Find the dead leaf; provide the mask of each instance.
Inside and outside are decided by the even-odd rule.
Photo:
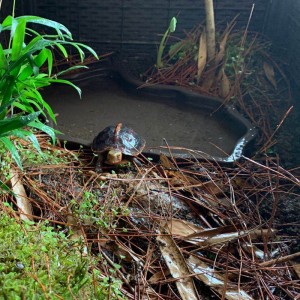
[[[218,244],[223,244],[234,240],[239,238],[248,236],[252,239],[254,239],[260,237],[265,233],[265,235],[268,231],[268,229],[263,230],[257,229],[252,229],[248,230],[245,230],[227,233],[224,233],[216,235],[204,240],[199,242],[198,245],[203,247],[210,246]],[[205,233],[206,232],[201,232],[200,234],[199,232],[199,237],[203,237]]]
[[[297,263],[292,261],[291,263],[293,267],[293,268],[297,275],[300,280],[300,263]]]
[[[226,29],[223,37],[219,45],[219,51],[217,55],[216,54],[215,63],[217,65],[219,65],[222,61],[225,55],[226,46],[228,38],[231,32],[234,27],[235,23],[236,18],[237,20],[237,15],[228,25]]]
[[[198,245],[198,246],[203,248],[219,244],[223,244],[237,239],[243,237],[248,236],[252,239],[258,238],[267,233],[268,229],[262,230],[257,229],[253,229],[242,231],[237,231],[231,232],[234,228],[231,226],[223,226],[225,227],[214,228],[202,230],[193,233],[187,236],[184,236],[184,240],[189,243]],[[274,233],[274,231],[271,232]]]
[[[273,66],[269,63],[265,61],[263,64],[263,68],[266,76],[268,80],[272,85],[276,90],[277,88],[277,83],[275,78],[275,74]]]
[[[206,76],[204,80],[202,85],[201,86],[205,91],[209,92],[215,81],[215,71],[216,70],[212,69],[207,72],[205,72],[206,74]]]
[[[231,89],[231,85],[229,80],[223,68],[222,68],[221,72],[222,72],[219,95],[223,98],[225,99],[229,94]]]
[[[10,173],[10,181],[12,190],[16,199],[16,203],[18,208],[18,210],[20,213],[20,217],[22,220],[31,221],[33,220],[32,215],[33,215],[31,203],[28,198],[23,184],[19,175],[19,174],[15,168],[11,168]]]
[[[169,274],[170,274],[169,270],[163,270],[165,271],[160,271],[151,276],[148,280],[148,283],[151,284],[156,284],[162,281],[163,279],[164,281]]]
[[[224,295],[226,300],[237,300],[235,299],[244,300],[253,300],[253,298],[244,291],[240,289],[237,285],[231,282],[228,282],[227,278],[219,273],[215,272],[215,270],[211,267],[196,257],[194,256],[190,256],[187,261],[187,264],[196,275],[197,278],[216,292],[221,296]]]
[[[215,236],[226,233],[227,234],[232,232],[235,228],[234,226],[229,225],[227,226],[226,226],[215,228],[206,229],[201,231],[199,231],[188,236],[186,237],[189,238],[197,237],[210,238],[215,237]]]
[[[197,80],[197,84],[199,84],[200,78],[204,69],[206,65],[207,59],[207,49],[206,38],[206,34],[205,27],[202,33],[201,33],[199,41],[198,60]]]
[[[157,237],[157,240],[160,250],[173,278],[178,280],[176,281],[176,285],[180,295],[183,300],[195,300],[199,299],[194,284],[193,280],[190,276],[190,272],[188,267],[180,250],[175,243],[171,236],[167,235],[170,234],[166,228],[161,228],[160,232],[163,233]]]
[[[203,228],[199,226],[197,226],[190,222],[179,219],[171,219],[165,223],[164,227],[167,227],[171,234],[173,235],[185,237],[203,230]]]

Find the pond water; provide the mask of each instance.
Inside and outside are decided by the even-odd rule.
[[[91,143],[95,135],[105,127],[121,122],[131,127],[145,138],[147,147],[156,147],[169,145],[202,151],[210,155],[225,157],[224,153],[231,154],[240,136],[226,124],[226,119],[217,117],[202,109],[184,105],[178,98],[177,100],[138,96],[125,91],[115,80],[106,78],[95,78],[77,84],[82,90],[82,100],[73,88],[63,85],[56,85],[45,89],[44,98],[58,115],[56,128],[63,133],[62,139],[77,141],[87,144]]]

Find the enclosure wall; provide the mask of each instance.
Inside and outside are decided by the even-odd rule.
[[[287,66],[286,70],[290,76],[292,83],[295,83],[298,88],[300,87],[300,57],[299,53],[300,45],[300,0],[290,0],[286,1],[278,0],[274,0],[270,10],[268,19],[266,25],[266,33],[272,40],[274,48],[282,60]]]
[[[20,2],[19,12],[23,14],[29,13],[49,18],[60,22],[67,26],[73,34],[75,38],[92,46],[100,53],[108,51],[119,51],[126,55],[131,55],[144,56],[150,53],[156,53],[156,49],[162,35],[168,26],[170,19],[176,15],[178,20],[176,36],[183,36],[184,31],[188,31],[198,24],[203,23],[205,19],[204,0],[111,0],[107,1],[101,0],[88,0],[84,1],[76,0],[66,0],[62,1],[54,0],[25,0]],[[239,15],[237,21],[236,28],[245,28],[249,18],[254,0],[241,0],[237,1],[227,0],[214,0],[215,8],[215,17],[218,29],[223,27],[237,15]],[[268,0],[256,0],[255,6],[250,25],[251,30],[262,31]]]

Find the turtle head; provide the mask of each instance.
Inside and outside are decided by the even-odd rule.
[[[112,149],[107,153],[107,157],[105,163],[110,164],[108,165],[113,165],[120,164],[122,161],[122,154],[121,150],[117,149]]]

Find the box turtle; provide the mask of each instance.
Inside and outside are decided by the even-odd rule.
[[[110,165],[116,165],[120,164],[124,162],[123,155],[124,155],[128,158],[126,159],[135,157],[141,153],[145,146],[145,140],[139,135],[131,128],[120,123],[115,126],[109,126],[102,130],[94,139],[92,145],[92,151],[98,155],[98,159],[96,165],[96,171],[101,172],[103,163]]]

